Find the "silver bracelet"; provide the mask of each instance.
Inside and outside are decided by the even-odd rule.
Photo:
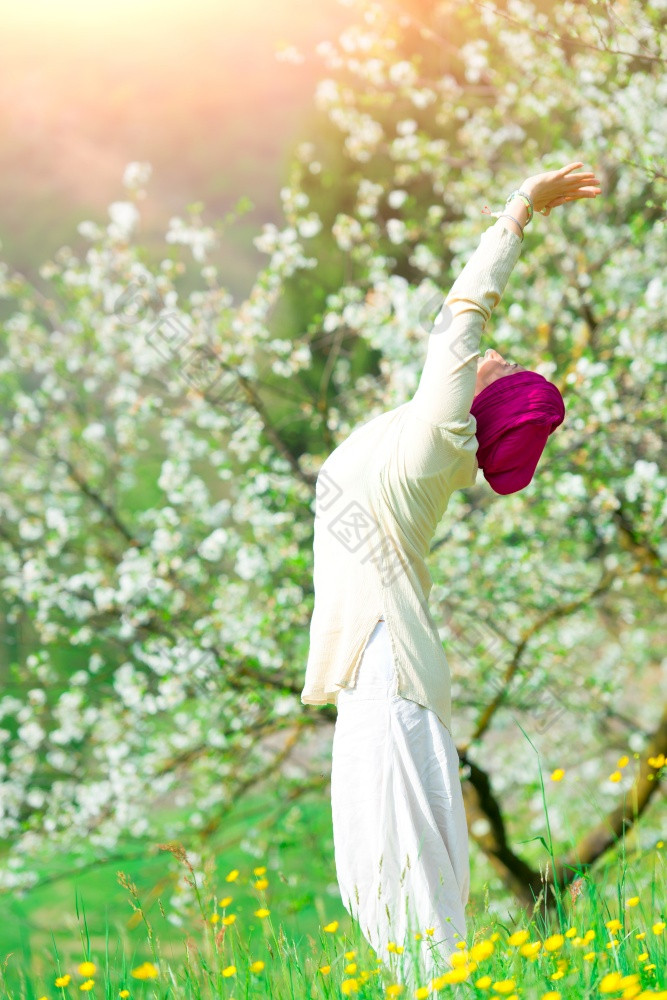
[[[501,213],[498,218],[504,217],[508,217],[514,221],[521,231],[521,237],[523,241],[524,235],[524,229],[518,221],[518,220],[508,213]]]
[[[513,198],[518,195],[525,203],[529,213],[529,217],[526,223],[530,223],[534,214],[534,209],[532,199],[529,194],[519,189],[515,189],[509,196],[506,201],[505,208]]]

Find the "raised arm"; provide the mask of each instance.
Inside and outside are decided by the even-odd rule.
[[[482,333],[493,309],[500,299],[512,270],[520,254],[522,238],[505,226],[506,218],[501,218],[483,233],[478,246],[455,281],[447,296],[428,339],[427,353],[420,381],[412,401],[413,413],[432,425],[452,425],[452,430],[463,430],[462,426],[468,423],[476,381],[476,361],[480,354],[479,346]]]
[[[518,221],[519,225],[507,217],[500,218],[482,234],[479,245],[455,281],[447,296],[429,337],[423,372],[411,404],[413,414],[427,423],[445,428],[460,436],[463,444],[474,433],[475,425],[470,410],[474,395],[481,336],[493,309],[499,301],[520,254],[522,243],[521,231],[529,217],[527,205],[516,195],[503,210]],[[555,171],[534,175],[522,183],[520,190],[529,194],[535,210],[547,215],[554,206],[583,197],[594,197],[600,191],[593,173],[570,174],[571,170],[583,164],[577,162]]]

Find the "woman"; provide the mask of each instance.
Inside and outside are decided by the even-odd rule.
[[[448,966],[457,941],[466,937],[465,911],[470,883],[467,827],[452,726],[449,666],[427,602],[431,584],[426,562],[431,540],[453,490],[473,485],[479,467],[496,494],[519,492],[530,482],[549,435],[564,419],[564,403],[557,388],[539,375],[489,349],[481,357],[479,347],[482,332],[518,258],[525,228],[536,210],[547,216],[556,205],[601,193],[594,173],[572,173],[581,162],[528,178],[510,197],[450,290],[430,337],[423,371],[413,399],[357,428],[325,461],[317,478],[314,549],[314,602],[306,679],[301,699],[304,704],[336,703],[338,711],[333,741],[331,787],[335,861],[342,901],[377,954],[414,983],[424,983]],[[405,948],[400,961],[391,943]],[[409,952],[419,950],[417,969]]]

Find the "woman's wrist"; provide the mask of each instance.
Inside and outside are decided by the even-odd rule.
[[[503,214],[499,216],[498,221],[502,226],[512,232],[523,240],[525,227],[529,219],[529,210],[524,200],[516,194],[515,196],[508,200],[503,210]]]
[[[523,230],[528,223],[530,214],[525,201],[516,193],[505,206],[504,210],[513,216],[520,225]]]

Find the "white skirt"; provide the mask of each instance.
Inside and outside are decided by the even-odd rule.
[[[364,651],[355,687],[339,691],[332,751],[331,797],[336,874],[343,904],[379,958],[396,974],[419,986],[451,967],[449,957],[466,934],[465,909],[469,896],[470,876],[467,825],[459,772],[459,758],[451,735],[432,710],[389,692],[396,677],[390,637],[383,619],[377,625]],[[404,947],[402,955],[386,950],[390,942]],[[408,949],[419,953],[419,966],[416,970]]]

